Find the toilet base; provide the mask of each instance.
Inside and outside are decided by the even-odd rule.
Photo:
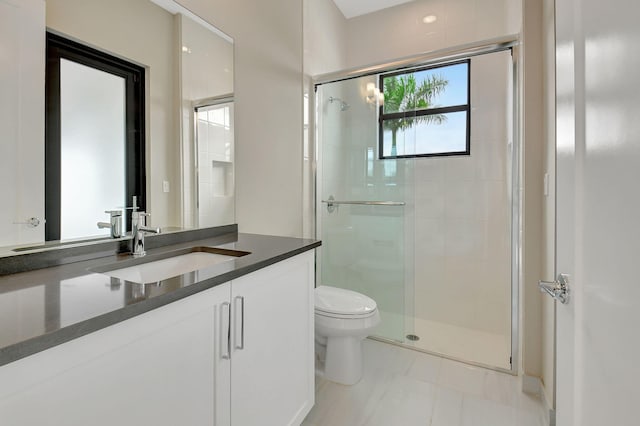
[[[346,385],[353,385],[357,383],[361,380],[363,372],[362,359],[362,337],[330,337],[327,339],[326,352],[324,363],[324,378],[331,381]]]

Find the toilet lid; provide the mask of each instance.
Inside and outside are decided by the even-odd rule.
[[[315,310],[330,314],[351,315],[366,315],[376,310],[377,306],[374,300],[362,294],[353,291],[327,286],[320,286],[315,289]]]

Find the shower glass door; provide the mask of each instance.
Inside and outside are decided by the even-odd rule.
[[[377,97],[369,95],[377,79],[373,76],[320,85],[316,93],[318,141],[319,139],[318,166],[317,234],[322,240],[318,283],[351,290],[367,295],[376,301],[382,321],[375,335],[403,343],[407,329],[412,327],[406,321],[413,316],[407,309],[413,303],[407,303],[407,297],[412,296],[412,253],[407,253],[408,241],[413,235],[408,211],[412,205],[413,189],[408,183],[412,181],[412,164],[406,160],[378,160]]]

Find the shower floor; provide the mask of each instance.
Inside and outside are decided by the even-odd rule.
[[[376,335],[383,338],[401,342],[403,345],[461,360],[510,370],[511,342],[510,336],[501,335],[439,322],[416,318],[404,317],[397,314],[381,311],[382,320]],[[418,336],[420,340],[412,341],[405,337],[410,334]],[[406,330],[401,336],[398,330]]]

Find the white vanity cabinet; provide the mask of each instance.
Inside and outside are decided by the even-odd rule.
[[[232,371],[231,406],[232,426],[272,425],[276,426],[299,425],[314,404],[314,257],[311,251],[232,281],[233,340],[231,360]]]
[[[77,426],[172,425],[206,426],[296,425],[301,423],[314,402],[313,327],[313,251],[309,251],[226,283],[139,315],[135,317],[0,367],[0,424],[10,426],[52,425]]]
[[[91,425],[95,426],[134,425],[213,425],[215,417],[222,420],[228,412],[229,393],[218,391],[229,387],[229,362],[219,357],[220,341],[216,338],[222,325],[220,307],[230,297],[230,284],[226,283],[195,295],[169,304],[106,328],[44,351],[0,367],[0,424],[21,426],[52,425]]]

